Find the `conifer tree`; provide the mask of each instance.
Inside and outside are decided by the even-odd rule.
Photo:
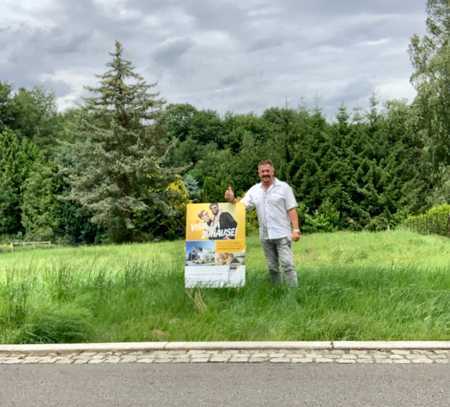
[[[38,155],[38,149],[34,144],[27,140],[20,140],[13,131],[6,129],[0,133],[0,234],[16,234],[23,231],[21,223],[21,212],[22,194],[25,182],[30,173],[31,166]]]
[[[394,220],[399,221],[409,213],[415,213],[424,209],[426,205],[426,198],[431,193],[432,185],[432,163],[425,159],[426,154],[424,150],[423,140],[414,129],[414,108],[401,101],[392,101],[387,103],[387,109],[384,127],[384,133],[390,148],[387,152],[384,162],[386,173],[385,189],[383,193],[385,195],[386,203],[393,215]]]
[[[355,195],[354,186],[354,175],[358,162],[353,146],[355,145],[359,146],[361,142],[361,127],[350,122],[350,116],[345,106],[341,106],[336,116],[337,122],[332,125],[330,129],[330,146],[329,150],[324,157],[323,167],[325,174],[325,184],[323,193],[323,197],[333,204],[333,205],[340,214],[339,227],[350,227],[354,229],[360,229],[359,220],[360,214],[358,210],[358,200]]]
[[[302,109],[299,113],[303,118],[304,125],[299,139],[296,145],[291,146],[295,154],[294,158],[288,167],[292,175],[290,178],[298,196],[299,200],[303,201],[307,206],[310,212],[318,210],[324,198],[323,191],[326,186],[325,170],[331,163],[327,161],[330,157],[330,148],[329,137],[326,131],[327,129],[326,122],[320,111],[315,111],[312,115]]]
[[[38,158],[34,162],[29,175],[23,186],[22,202],[21,206],[22,212],[22,224],[25,230],[26,237],[35,240],[53,240],[59,227],[59,222],[58,211],[60,204],[57,198],[56,190],[58,186],[57,169],[56,164],[49,162],[45,162],[42,158]]]
[[[151,231],[151,222],[157,222],[164,216],[170,216],[170,209],[167,187],[174,178],[174,171],[163,167],[163,161],[167,148],[163,131],[158,119],[164,102],[154,90],[156,84],[147,84],[141,76],[136,73],[133,64],[124,58],[122,44],[116,42],[111,62],[107,64],[109,70],[99,76],[100,83],[98,87],[88,88],[94,94],[86,100],[83,119],[78,129],[79,139],[73,146],[72,166],[68,170],[72,191],[69,197],[93,213],[92,222],[107,229],[110,241],[123,242],[142,237],[142,228]],[[140,222],[144,218],[150,222],[144,225]]]
[[[277,158],[275,161],[278,176],[289,182],[291,181],[290,177],[293,169],[288,167],[293,160],[296,153],[293,146],[297,144],[302,135],[305,126],[298,113],[294,110],[286,107],[287,108],[272,108],[268,109],[264,112],[262,117],[270,129],[271,137],[270,143]]]

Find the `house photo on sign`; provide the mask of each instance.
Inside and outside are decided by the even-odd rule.
[[[245,208],[244,204],[216,203],[187,204],[186,229],[185,274],[185,288],[202,287],[239,287],[245,285]]]

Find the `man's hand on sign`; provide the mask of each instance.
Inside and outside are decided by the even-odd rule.
[[[231,186],[230,184],[225,192],[224,197],[227,202],[234,203],[235,199],[234,191],[233,190]]]

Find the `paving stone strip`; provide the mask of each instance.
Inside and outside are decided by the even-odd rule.
[[[110,363],[114,364],[125,363],[290,363],[294,364],[309,363],[365,364],[450,364],[450,349],[369,349],[365,350],[357,349],[265,349],[233,349],[211,350],[205,349],[187,350],[96,351],[52,352],[10,352],[0,351],[0,365],[9,364],[95,364]]]

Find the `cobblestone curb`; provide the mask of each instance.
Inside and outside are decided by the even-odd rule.
[[[450,341],[430,342],[405,342],[401,341],[389,342],[353,342],[335,341],[333,342],[160,342],[138,343],[86,344],[33,345],[0,345],[0,364],[88,364],[111,363],[329,363],[352,364],[380,363],[391,364],[450,364]]]
[[[0,365],[7,364],[71,364],[128,363],[264,363],[328,363],[351,364],[372,364],[376,363],[391,364],[450,364],[450,350],[405,350],[401,349],[383,350],[360,350],[324,349],[316,350],[282,349],[272,350],[268,349],[252,350],[160,350],[138,351],[104,351],[98,352],[86,351],[57,353],[59,352],[36,353],[4,352],[0,354]]]

